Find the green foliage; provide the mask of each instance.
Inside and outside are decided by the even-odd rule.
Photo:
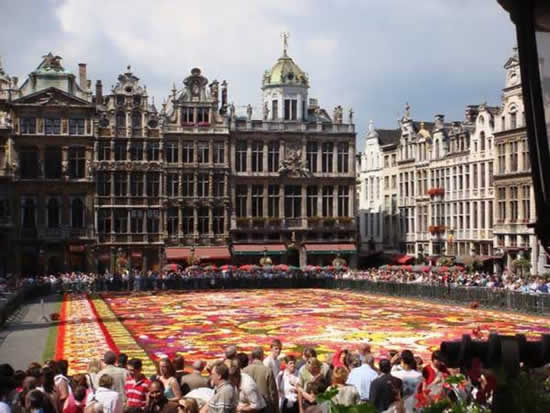
[[[435,402],[428,406],[422,409],[422,413],[441,413],[445,412],[445,410],[451,406],[451,402],[447,399]]]
[[[550,412],[550,392],[545,386],[545,378],[533,370],[529,371],[525,371],[520,373],[519,377],[511,382],[508,389],[514,394],[516,402],[517,413],[537,413]]]
[[[363,403],[355,405],[346,406],[334,403],[332,400],[339,392],[338,388],[333,387],[328,389],[323,393],[316,396],[316,399],[319,404],[328,403],[330,413],[377,413],[375,406],[370,403]]]

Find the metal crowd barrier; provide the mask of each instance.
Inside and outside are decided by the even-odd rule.
[[[27,284],[13,292],[9,293],[1,303],[0,301],[0,327],[3,326],[12,313],[18,309],[23,304],[27,301],[36,298],[48,295],[50,292],[50,283],[39,283],[37,284]]]

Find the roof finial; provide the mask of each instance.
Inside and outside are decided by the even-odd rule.
[[[127,66],[127,71],[130,72],[131,72],[131,66],[129,63]]]
[[[370,133],[374,132],[374,122],[375,121],[371,120],[370,119],[368,129],[369,133]]]
[[[410,112],[410,105],[406,101],[405,108],[404,120],[409,120],[411,119]]]
[[[281,32],[281,37],[283,44],[283,55],[286,56],[287,56],[288,43],[288,38],[290,37],[290,33],[288,32]]]

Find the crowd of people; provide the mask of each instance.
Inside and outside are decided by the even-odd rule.
[[[227,347],[221,359],[208,363],[195,359],[190,366],[185,365],[184,355],[176,355],[171,359],[162,357],[157,363],[157,374],[149,378],[143,374],[142,361],[109,351],[105,353],[102,360],[94,359],[89,362],[88,371],[68,376],[69,367],[67,361],[63,360],[30,363],[27,369],[14,371],[8,363],[0,365],[0,413],[326,413],[333,405],[347,406],[369,403],[377,412],[394,413],[420,412],[434,402],[444,400],[490,405],[496,383],[494,375],[477,359],[461,370],[447,367],[441,351],[434,351],[430,361],[424,361],[409,350],[389,351],[375,360],[368,342],[355,349],[342,349],[321,361],[313,347],[306,347],[301,355],[282,354],[282,342],[273,338],[267,357],[262,347],[255,347],[249,355],[234,346]]]
[[[550,291],[550,278],[541,276],[533,277],[523,277],[517,274],[505,270],[502,274],[498,274],[480,271],[468,272],[464,270],[458,270],[442,272],[428,270],[417,272],[401,269],[383,269],[373,268],[368,270],[356,271],[347,271],[336,276],[346,279],[354,279],[369,280],[375,282],[386,282],[409,283],[431,285],[436,285],[450,287],[472,287],[498,289],[513,291],[530,294],[548,294]]]

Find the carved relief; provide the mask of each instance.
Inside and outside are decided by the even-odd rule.
[[[301,177],[307,177],[312,176],[310,172],[307,168],[305,160],[303,158],[302,146],[298,143],[289,143],[286,147],[285,159],[281,163],[278,172],[281,175],[287,175]]]

